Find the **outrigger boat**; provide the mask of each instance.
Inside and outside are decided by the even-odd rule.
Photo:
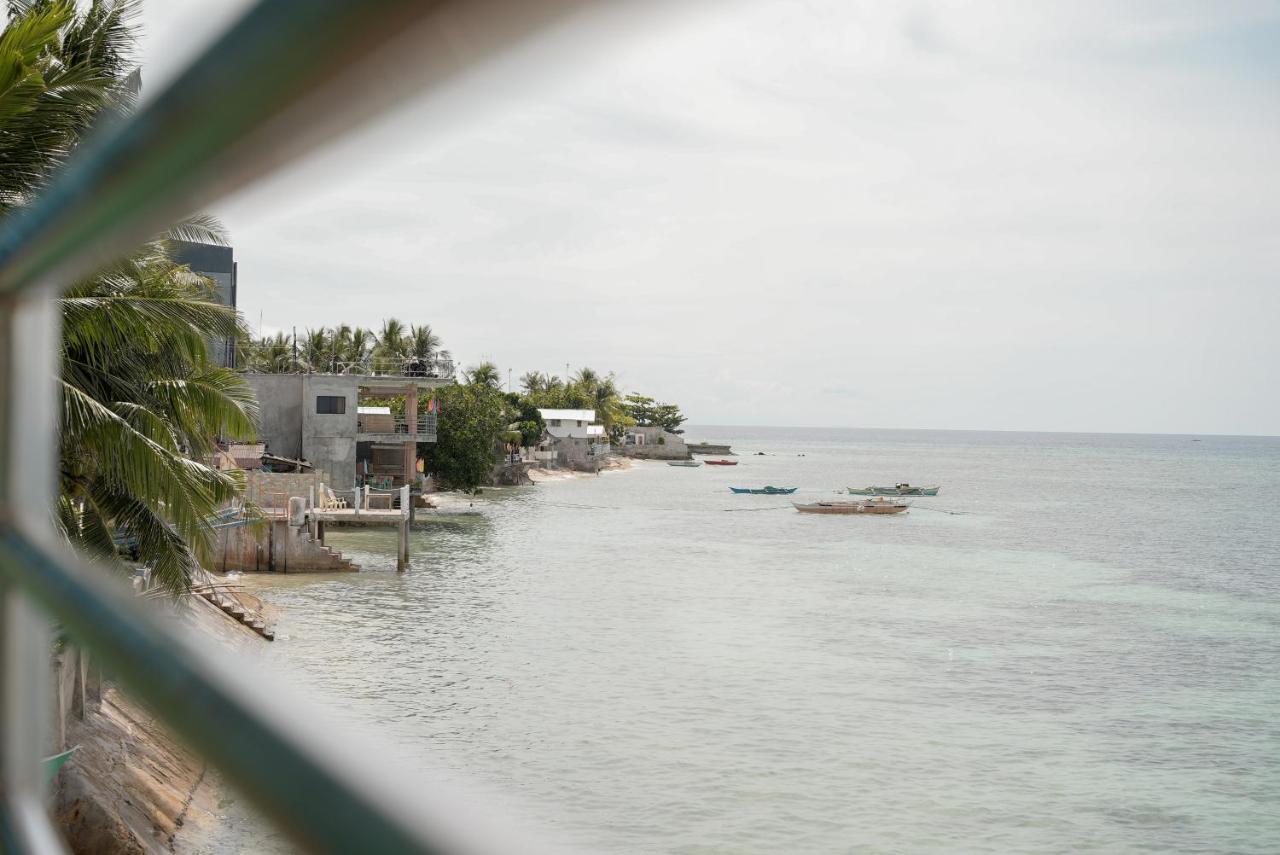
[[[734,466],[738,465],[738,461],[734,461],[721,459],[709,459],[704,462],[708,465],[725,466]]]
[[[698,467],[702,465],[703,462],[691,460],[684,460],[680,461],[669,461],[667,465],[678,467]]]
[[[924,487],[914,486],[904,482],[891,487],[873,486],[862,488],[848,488],[848,493],[852,495],[873,496],[936,496],[940,490],[940,486],[928,486]]]
[[[890,501],[884,498],[876,498],[860,501],[822,501],[804,504],[800,503],[793,503],[794,507],[802,513],[852,515],[853,514],[893,514],[905,512],[910,507],[909,503]]]
[[[798,489],[795,487],[783,488],[771,486],[766,486],[762,488],[746,488],[730,487],[731,491],[736,494],[779,495],[789,495],[794,493]]]

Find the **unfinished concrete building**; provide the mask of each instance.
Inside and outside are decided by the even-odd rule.
[[[257,394],[261,411],[260,439],[272,455],[306,461],[324,474],[324,481],[336,490],[348,490],[362,484],[390,490],[416,481],[417,444],[436,442],[436,414],[419,411],[418,398],[422,392],[453,383],[451,378],[394,375],[320,374],[296,373],[292,374],[245,374]],[[404,395],[405,407],[399,416],[372,404]]]

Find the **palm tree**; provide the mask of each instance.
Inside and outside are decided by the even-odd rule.
[[[210,558],[215,532],[210,521],[218,510],[244,493],[243,473],[219,471],[199,461],[213,454],[216,436],[251,437],[256,429],[257,405],[251,389],[235,371],[217,366],[209,357],[208,340],[245,334],[236,310],[216,302],[207,280],[172,262],[170,246],[158,240],[93,277],[74,285],[61,300],[63,318],[60,524],[69,539],[79,547],[104,555],[114,555],[116,537],[126,535],[135,542],[139,558],[153,567],[154,577],[175,593],[185,590],[202,561]]]
[[[349,348],[352,334],[352,330],[350,326],[344,323],[334,328],[330,331],[328,339],[329,351],[326,371],[333,373],[339,373],[342,369],[342,363]]]
[[[138,6],[135,0],[95,0],[83,14],[77,14],[76,3],[10,0],[7,22],[0,40],[0,187],[0,217],[27,202],[103,113],[126,108],[134,99],[138,79],[131,62],[132,36],[128,25]]]
[[[427,363],[433,360],[439,347],[442,342],[429,325],[410,325],[409,331],[408,352],[414,359]]]
[[[262,373],[289,373],[297,370],[293,357],[293,343],[283,332],[278,332],[273,336],[267,336],[260,339],[254,344],[254,351],[248,365],[249,369]]]
[[[173,261],[171,239],[226,242],[219,226],[207,218],[193,218],[67,290],[60,302],[62,316],[59,523],[67,538],[83,549],[114,556],[117,537],[125,533],[134,540],[140,559],[152,565],[155,577],[175,591],[185,590],[201,559],[210,553],[213,512],[243,494],[243,477],[218,471],[200,461],[213,452],[215,436],[252,436],[258,411],[252,392],[236,373],[211,361],[208,342],[218,339],[248,340],[248,333],[234,310],[217,302],[210,282]],[[137,74],[132,70],[134,0],[92,0],[81,13],[73,0],[10,0],[6,24],[0,38],[0,217],[28,203],[91,128],[107,113],[128,108],[137,92]]]
[[[375,359],[381,362],[396,366],[403,361],[406,353],[405,328],[402,322],[394,318],[384,319],[380,332],[377,336],[377,345],[374,352]]]
[[[324,328],[313,330],[308,328],[304,334],[300,356],[303,363],[308,371],[324,373],[331,370],[330,365],[333,350],[329,331]]]
[[[548,386],[548,378],[540,372],[534,371],[523,374],[519,381],[521,388],[527,396],[534,397],[539,396],[545,392]]]
[[[377,343],[376,337],[369,329],[357,327],[352,332],[346,361],[352,365],[358,373],[366,373],[369,360]]]
[[[492,361],[485,361],[474,367],[464,374],[464,380],[467,385],[474,386],[484,386],[498,391],[501,387],[500,371]]]

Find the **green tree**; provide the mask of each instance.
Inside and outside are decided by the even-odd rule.
[[[636,394],[626,396],[621,405],[623,412],[639,426],[659,426],[673,433],[682,433],[681,426],[686,420],[676,405],[657,402],[653,398]]]
[[[374,350],[374,359],[380,363],[384,363],[381,367],[385,370],[390,366],[403,362],[407,353],[406,330],[402,322],[394,318],[384,319],[381,328],[377,335],[377,344]]]
[[[446,488],[470,492],[489,483],[498,457],[497,439],[507,426],[509,413],[504,395],[496,389],[485,384],[443,386],[433,393],[439,407],[436,444],[430,451],[428,462],[430,470],[440,485]]]
[[[234,310],[217,302],[208,281],[173,262],[169,245],[158,240],[95,276],[71,287],[61,301],[63,319],[61,447],[59,521],[64,532],[74,544],[102,555],[114,554],[114,537],[125,536],[135,542],[139,559],[151,565],[156,578],[173,592],[184,591],[201,562],[211,557],[214,533],[211,518],[222,507],[243,494],[243,473],[218,471],[200,461],[213,454],[215,436],[251,437],[256,429],[257,407],[252,391],[238,374],[211,362],[207,343],[211,338],[243,335],[243,324]]]
[[[370,359],[377,342],[376,338],[370,330],[358,327],[352,330],[347,345],[343,360],[348,373],[367,373]]]
[[[465,372],[464,377],[465,383],[472,386],[483,386],[496,391],[501,389],[501,378],[499,369],[493,362],[485,361]]]
[[[411,325],[408,340],[408,352],[413,358],[425,362],[430,362],[435,356],[441,344],[441,340],[433,331],[430,325]]]
[[[127,108],[135,97],[138,78],[132,64],[133,38],[128,25],[138,6],[130,0],[95,0],[79,15],[72,0],[47,0],[43,2],[10,2],[7,23],[0,37],[0,217],[23,205],[44,185],[50,173],[62,163],[81,138],[103,114]]]
[[[327,329],[307,329],[301,342],[300,353],[300,359],[309,371],[323,373],[333,371],[333,352],[331,335]]]
[[[244,342],[249,336],[234,311],[216,302],[209,282],[174,262],[170,239],[220,242],[223,237],[208,218],[193,218],[125,258],[68,288],[60,300],[63,328],[59,384],[61,391],[58,522],[67,538],[82,549],[113,556],[117,536],[133,538],[140,558],[153,566],[156,577],[175,591],[182,591],[212,543],[211,514],[243,493],[242,479],[202,464],[218,434],[252,435],[257,411],[252,393],[237,374],[212,363],[207,342],[218,337]],[[131,106],[139,79],[132,65],[133,33],[130,23],[138,4],[129,0],[93,0],[80,12],[71,0],[12,0],[0,42],[0,217],[28,204],[81,140],[106,115]]]
[[[516,428],[521,434],[521,445],[526,446],[534,446],[540,441],[545,429],[545,422],[540,413],[537,406],[532,403],[527,395],[513,392],[506,395],[508,407],[516,420]]]

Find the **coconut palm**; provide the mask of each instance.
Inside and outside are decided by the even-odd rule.
[[[374,356],[377,361],[388,366],[397,365],[404,360],[406,353],[406,331],[402,322],[394,318],[383,320],[382,326],[377,335],[377,345],[374,352]]]
[[[68,289],[60,301],[62,315],[59,525],[70,540],[82,548],[113,556],[117,537],[128,534],[142,560],[152,565],[155,577],[175,591],[183,590],[212,543],[211,515],[244,492],[242,479],[199,462],[213,452],[215,436],[251,436],[257,409],[251,390],[236,373],[211,361],[208,341],[219,339],[247,340],[248,334],[234,310],[218,303],[210,282],[173,261],[172,239],[226,242],[218,226],[206,218],[195,218]],[[11,0],[0,44],[0,217],[28,203],[103,114],[129,107],[138,87],[132,65],[134,0],[92,0],[81,13],[73,0]]]
[[[258,340],[253,346],[253,351],[248,366],[251,370],[261,373],[290,373],[299,369],[293,358],[293,342],[282,332],[278,332],[273,336],[266,336]]]
[[[331,339],[328,329],[306,329],[303,337],[300,356],[301,361],[308,371],[322,373],[331,371],[332,353]]]
[[[500,370],[492,361],[484,361],[464,373],[464,383],[471,386],[483,386],[497,390],[501,388]]]
[[[433,331],[430,325],[411,325],[409,329],[408,344],[408,352],[414,359],[424,362],[431,362],[435,355],[441,343],[440,339]]]
[[[347,364],[351,373],[366,373],[369,359],[377,343],[377,339],[371,331],[365,328],[357,327],[352,330],[344,356],[344,360]]]
[[[139,559],[152,565],[154,577],[175,593],[186,589],[192,574],[210,555],[215,532],[210,521],[217,510],[243,494],[243,473],[219,471],[199,461],[212,454],[216,436],[251,437],[256,429],[257,405],[251,389],[235,371],[217,366],[209,357],[208,340],[245,334],[236,310],[218,303],[209,281],[172,262],[170,245],[158,240],[94,276],[73,286],[61,300],[63,320],[60,524],[70,540],[83,548],[106,555],[114,554],[115,538],[126,536],[135,543]]]
[[[548,378],[539,371],[528,372],[521,376],[519,382],[521,388],[526,395],[532,398],[537,397],[544,393],[548,385]]]
[[[134,0],[96,0],[80,15],[71,0],[47,0],[43,2],[10,0],[6,25],[0,37],[0,216],[25,203],[42,185],[103,113],[128,107],[137,91],[137,76],[131,65],[132,38],[128,25],[138,6]]]

